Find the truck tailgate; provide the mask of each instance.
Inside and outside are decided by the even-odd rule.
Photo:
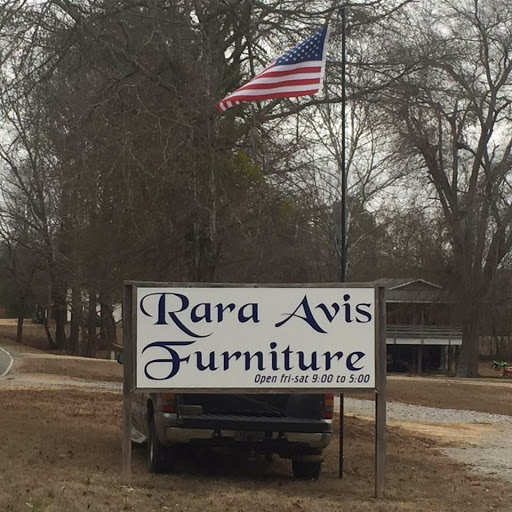
[[[288,417],[300,422],[303,419],[318,420],[322,419],[322,395],[316,394],[254,394],[250,395],[244,394],[182,394],[183,405],[200,405],[202,409],[202,418],[210,416],[211,418],[234,417],[269,418],[282,419]],[[185,417],[188,414],[184,410]]]

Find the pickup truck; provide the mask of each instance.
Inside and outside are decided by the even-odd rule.
[[[295,478],[317,479],[320,475],[323,458],[323,451],[330,442],[332,434],[333,394],[186,394],[136,392],[132,401],[133,421],[132,442],[147,443],[148,468],[150,472],[160,473],[172,470],[173,448],[181,444],[227,448],[265,454],[269,458],[274,454],[291,459]]]

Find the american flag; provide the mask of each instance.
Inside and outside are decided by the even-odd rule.
[[[234,106],[244,102],[290,97],[295,97],[316,94],[322,86],[325,64],[325,57],[328,35],[328,29],[326,24],[322,29],[281,56],[246,84],[235,91],[217,103],[217,108],[221,113]]]

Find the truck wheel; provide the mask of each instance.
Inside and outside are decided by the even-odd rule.
[[[318,479],[321,472],[322,462],[313,462],[297,460],[293,460],[292,463],[293,474],[295,478],[300,479]]]
[[[171,470],[170,457],[170,449],[161,443],[157,435],[153,417],[151,418],[148,427],[148,440],[147,444],[148,468],[151,473],[165,473]]]

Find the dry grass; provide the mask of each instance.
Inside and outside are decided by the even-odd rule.
[[[460,409],[465,409],[512,416],[512,382],[508,381],[501,386],[495,386],[490,383],[486,384],[463,382],[456,380],[439,382],[433,379],[425,379],[416,381],[404,379],[405,380],[388,380],[388,399],[393,401],[433,407]]]
[[[24,321],[23,338],[23,344],[33,348],[43,350],[48,349],[48,343],[45,331],[43,325],[33,324],[28,320]],[[15,319],[0,319],[0,339],[5,340],[16,341],[17,322]]]
[[[90,510],[95,512],[172,510],[177,511],[322,511],[326,510],[359,512],[380,511],[410,512],[423,511],[447,512],[511,510],[512,485],[470,472],[439,453],[436,447],[457,442],[470,442],[484,434],[478,426],[468,428],[450,424],[429,430],[424,426],[390,427],[388,441],[388,485],[385,500],[373,500],[373,424],[350,416],[346,420],[346,476],[341,482],[337,477],[337,438],[328,449],[323,473],[319,481],[293,481],[289,461],[278,459],[270,466],[261,460],[250,462],[245,458],[209,453],[182,453],[178,464],[179,473],[170,475],[151,475],[146,472],[144,448],[134,450],[132,488],[123,487],[120,480],[121,398],[118,394],[77,390],[37,390],[0,388],[0,431],[3,435],[0,451],[0,512],[80,512]],[[390,399],[433,406],[452,407],[456,403],[477,410],[510,413],[512,387],[425,379],[404,378],[389,381]],[[14,374],[39,373],[94,380],[119,380],[123,367],[111,362],[79,358],[53,357],[30,349],[17,360]],[[410,428],[424,431],[423,436],[411,432]]]
[[[119,475],[121,402],[119,395],[76,391],[36,391],[2,390],[0,394],[0,409],[10,413],[1,415],[0,426],[5,438],[1,446],[0,480],[3,491],[0,495],[0,510],[7,512],[46,511],[91,511],[95,512],[157,510],[190,511],[318,511],[330,510],[411,512],[416,511],[469,511],[508,510],[512,486],[483,477],[470,475],[462,467],[437,453],[434,442],[411,435],[400,429],[391,429],[389,437],[388,491],[384,501],[373,500],[373,453],[372,424],[349,417],[346,422],[346,476],[341,482],[337,478],[337,441],[328,448],[324,472],[319,481],[293,481],[289,461],[277,460],[269,467],[263,462],[253,463],[241,458],[204,454],[198,458],[183,456],[179,474],[154,476],[146,473],[143,450],[134,450],[133,488],[122,488]]]
[[[33,324],[30,319],[26,319],[24,323],[23,332],[23,338],[21,344],[16,343],[17,346],[22,346],[34,348],[40,350],[49,350],[49,345],[44,327],[45,326],[38,324]],[[12,342],[16,342],[17,323],[17,319],[0,319],[0,339]],[[97,357],[102,358],[108,358],[108,350],[104,350],[99,352]],[[118,326],[117,333],[118,339],[122,341],[122,329]],[[51,329],[52,335],[54,332],[54,328],[52,324]],[[69,324],[67,327],[67,333],[69,336]],[[52,351],[52,353],[60,353],[57,351]]]
[[[87,359],[67,357],[54,358],[42,357],[32,357],[28,358],[24,358],[16,362],[15,368],[17,372],[32,374],[37,374],[56,375],[68,377],[98,381],[119,382],[123,381],[123,366],[114,361],[110,361],[97,359]]]
[[[473,410],[483,412],[507,415],[512,416],[512,380],[487,381],[464,379],[448,379],[405,377],[392,377],[387,380],[388,401],[398,402],[431,407]],[[357,398],[374,398],[369,394],[350,394]]]

